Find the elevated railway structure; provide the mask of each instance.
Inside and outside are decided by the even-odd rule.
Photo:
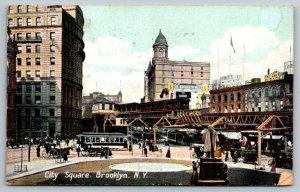
[[[142,104],[134,103],[128,104],[116,105],[114,113],[105,114],[99,113],[93,114],[96,119],[98,115],[101,115],[105,118],[103,122],[104,131],[106,126],[119,126],[118,122],[123,122],[122,126],[120,126],[120,129],[127,129],[130,127],[139,127],[152,129],[155,133],[157,129],[164,128],[191,128],[201,130],[208,128],[208,126],[212,126],[216,130],[227,132],[256,131],[258,136],[258,164],[260,164],[261,158],[261,141],[262,135],[268,134],[271,135],[273,134],[288,135],[292,136],[293,130],[293,111],[280,111],[258,112],[221,113],[204,113],[200,110],[188,110],[188,100],[169,100],[157,102],[153,102]],[[95,125],[96,128],[99,125]]]

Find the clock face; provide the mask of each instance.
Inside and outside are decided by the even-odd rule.
[[[162,50],[160,47],[159,52],[163,52],[163,48]]]

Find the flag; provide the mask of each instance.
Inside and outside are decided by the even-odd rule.
[[[231,38],[230,43],[233,49],[233,50],[235,54],[235,50],[233,44],[232,35]]]

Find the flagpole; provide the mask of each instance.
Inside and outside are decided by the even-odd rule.
[[[244,42],[244,47],[243,60],[243,80],[242,85],[245,84],[245,44]]]
[[[217,82],[217,90],[219,87],[219,77],[220,79],[219,74],[219,48],[218,51],[218,69]]]

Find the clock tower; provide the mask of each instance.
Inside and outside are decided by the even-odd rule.
[[[157,59],[159,58],[164,59],[168,59],[168,46],[165,36],[162,34],[161,29],[159,33],[159,34],[156,39],[154,44],[153,45],[153,52],[154,54],[153,59]]]

